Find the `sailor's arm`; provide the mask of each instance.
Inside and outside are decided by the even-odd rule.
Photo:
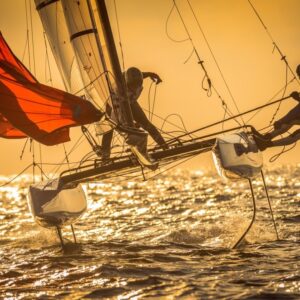
[[[300,102],[300,93],[296,91],[295,91],[291,93],[290,96],[291,97],[297,101]]]
[[[151,72],[142,72],[143,76],[144,79],[150,77],[150,79],[156,83],[157,84],[161,83],[162,81],[162,80],[159,76],[158,74]]]
[[[285,146],[290,145],[300,140],[300,129],[297,130],[289,136],[278,140],[272,141],[272,145],[269,147],[281,146]]]

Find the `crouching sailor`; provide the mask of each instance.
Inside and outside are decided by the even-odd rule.
[[[157,129],[148,119],[139,104],[138,99],[142,92],[143,88],[143,79],[148,77],[152,79],[158,85],[162,80],[157,74],[149,72],[142,72],[138,69],[134,67],[130,67],[124,74],[126,84],[127,88],[127,93],[133,118],[137,127],[141,127],[148,132],[155,142],[163,148],[167,148],[166,142],[160,133]],[[107,161],[109,159],[111,150],[111,143],[113,135],[113,129],[103,135],[102,142],[102,150],[103,152],[102,157],[103,161]],[[147,155],[146,149],[147,145],[140,143],[139,148],[143,154]],[[106,110],[107,114],[110,115],[114,113],[109,105],[107,105]],[[129,139],[133,137],[129,135]]]
[[[257,145],[259,149],[263,151],[267,148],[271,147],[284,146],[292,144],[296,142],[300,139],[300,128],[288,136],[280,139],[274,140],[273,139],[278,136],[288,131],[292,126],[296,125],[300,125],[300,92],[294,91],[289,95],[299,103],[282,118],[274,122],[274,129],[270,132],[263,135],[257,132],[254,132]],[[300,80],[300,65],[297,66],[296,72]]]

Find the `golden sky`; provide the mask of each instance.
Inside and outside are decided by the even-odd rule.
[[[174,39],[185,39],[186,35],[177,13],[173,12],[170,17],[167,26],[166,21],[172,7],[172,0],[116,0],[126,67],[136,66],[145,71],[152,71],[158,73],[164,81],[158,86],[155,112],[164,118],[171,114],[181,114],[187,128],[191,130],[222,119],[224,114],[218,97],[214,94],[209,98],[201,87],[203,72],[194,55],[185,63],[192,50],[190,42],[174,43],[166,36],[166,27],[169,33]],[[276,50],[274,52],[272,42],[247,0],[190,0],[207,39],[240,111],[244,111],[265,103],[285,85],[285,66]],[[300,0],[251,0],[259,13],[273,38],[284,54],[293,70],[300,62],[300,29],[299,22]],[[0,0],[0,29],[12,49],[19,58],[23,56],[27,32],[26,23],[25,0],[4,1]],[[235,108],[209,50],[185,0],[176,0],[189,29],[194,43],[214,84],[233,112],[238,113]],[[27,145],[23,160],[18,160],[25,142],[1,139],[0,174],[8,174],[17,173],[31,162],[31,154]],[[37,63],[36,76],[41,82],[45,82],[45,50],[42,37],[42,28],[32,0],[33,28],[35,51]],[[265,110],[253,118],[250,123],[259,129],[268,125],[277,106]],[[58,160],[58,152],[62,152],[62,146],[47,147],[42,145],[41,149],[44,161],[49,158]],[[276,163],[298,163],[299,145],[278,159]],[[204,155],[195,160],[187,167],[199,168],[212,166],[210,155]],[[290,99],[281,106],[277,118],[282,116],[297,103]],[[142,106],[147,107],[149,82],[145,82],[144,92],[140,100]],[[286,94],[300,89],[299,85],[295,82],[287,87]],[[265,162],[280,149],[264,151]],[[60,80],[56,75],[55,86],[62,87]],[[179,119],[173,116],[168,120],[180,124]],[[161,120],[153,119],[156,125],[161,127]],[[252,115],[243,118],[246,122]],[[235,123],[229,123],[228,127],[235,126]],[[28,59],[23,61],[28,67]],[[36,150],[41,151],[36,144]],[[220,126],[214,129],[221,130]],[[115,18],[111,22],[115,24]]]

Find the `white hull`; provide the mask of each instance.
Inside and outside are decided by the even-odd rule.
[[[54,180],[29,186],[28,203],[31,212],[36,222],[43,227],[61,227],[65,225],[71,224],[85,212],[87,205],[86,197],[81,185],[74,186],[69,188],[64,188],[62,189],[58,188],[58,180]]]
[[[216,167],[220,176],[224,177],[228,179],[235,180],[243,178],[251,178],[259,174],[262,168],[263,164],[262,153],[258,149],[254,140],[252,136],[242,132],[222,136],[217,138],[215,146],[212,151],[213,151],[213,156]]]

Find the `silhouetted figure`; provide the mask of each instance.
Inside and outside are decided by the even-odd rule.
[[[157,129],[148,119],[138,102],[138,99],[142,92],[143,88],[143,79],[149,77],[157,84],[163,81],[161,79],[157,74],[150,72],[142,72],[138,69],[134,67],[130,67],[124,74],[127,87],[127,93],[129,100],[133,118],[136,123],[136,127],[141,127],[150,134],[150,135],[157,144],[163,147],[167,147],[164,139],[160,133]],[[109,159],[111,150],[111,143],[113,135],[113,129],[103,135],[102,142],[102,159],[105,160]],[[112,110],[111,105],[107,105],[106,110],[107,114],[111,116]]]
[[[289,145],[294,143],[300,139],[300,128],[288,136],[284,138],[273,141],[272,140],[276,137],[286,132],[294,125],[300,125],[300,95],[298,91],[293,91],[290,96],[294,99],[299,102],[299,103],[282,118],[275,122],[274,123],[274,130],[264,135],[255,132],[256,140],[257,144],[260,150],[264,150],[269,147],[284,146]],[[296,72],[300,80],[300,65],[297,65]]]

